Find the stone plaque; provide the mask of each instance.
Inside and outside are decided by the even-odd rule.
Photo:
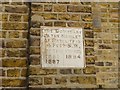
[[[84,56],[84,52],[83,37],[83,30],[80,28],[70,28],[64,27],[66,28],[62,27],[41,27],[41,38],[40,42],[41,48],[41,61],[42,67],[51,68],[81,68],[85,66]]]

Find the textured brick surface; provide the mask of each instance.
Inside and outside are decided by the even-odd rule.
[[[32,19],[31,38],[31,58],[30,75],[31,79],[30,80],[30,87],[38,86],[39,87],[69,87],[67,88],[75,87],[79,87],[79,89],[82,85],[87,85],[88,88],[90,86],[91,88],[98,87],[94,84],[96,83],[96,79],[95,74],[96,74],[96,70],[95,66],[87,66],[86,68],[82,69],[44,69],[40,67],[40,58],[39,60],[40,54],[40,32],[39,30],[40,26],[44,26],[71,27],[78,27],[83,28],[83,29],[85,32],[85,47],[86,45],[85,53],[87,60],[87,65],[94,65],[95,63],[96,58],[94,56],[94,38],[93,27],[92,20],[93,22],[92,13],[92,4],[89,3],[89,6],[86,6],[86,4],[74,3],[32,3]],[[72,78],[77,79],[73,85],[73,82],[71,81],[71,77],[74,77]],[[79,77],[73,76],[75,75],[80,75],[81,77],[77,76]],[[90,77],[85,76],[87,75],[90,75]],[[36,18],[41,18],[41,20],[40,20]],[[41,79],[40,80],[40,81],[37,80]],[[85,89],[86,86],[84,86]]]
[[[30,89],[33,90],[36,88],[43,90],[41,88],[63,88],[59,90],[71,90],[68,88],[91,88],[90,90],[94,90],[93,88],[118,88],[118,43],[120,43],[118,39],[118,22],[119,24],[118,16],[119,18],[118,11],[118,7],[119,7],[118,3],[112,2],[105,2],[101,3],[91,2],[59,2],[57,3],[53,2],[46,3],[48,2],[40,2],[36,3],[32,2],[31,5],[31,10],[32,14],[31,18],[30,39],[30,62],[31,60],[29,71],[29,87],[34,89]],[[27,61],[27,50],[28,19],[28,7],[26,3],[20,2],[13,2],[9,3],[5,1],[0,8],[0,13],[2,10],[2,14],[0,14],[0,26],[2,30],[0,33],[0,39],[3,38],[3,40],[0,40],[2,43],[0,46],[2,46],[2,50],[0,49],[0,60],[0,66],[4,67],[0,71],[0,77],[2,77],[1,82],[2,80],[2,86],[12,88],[9,90],[13,90],[14,87],[20,90],[27,90],[19,88],[26,88],[26,77],[27,71],[26,67],[28,62]],[[83,28],[84,34],[85,54],[86,66],[85,68],[65,69],[49,69],[41,68],[40,37],[40,26],[63,27],[76,27]]]
[[[3,3],[2,6],[4,9],[2,13],[2,34],[0,38],[3,38],[2,44],[2,61],[1,63],[3,68],[2,70],[3,74],[2,81],[2,86],[6,88],[8,87],[12,87],[11,88],[10,90],[15,90],[13,89],[14,87],[21,88],[25,88],[26,86],[26,71],[27,59],[26,55],[27,43],[27,38],[26,36],[28,24],[27,16],[28,18],[28,6],[26,4],[20,3]],[[23,71],[24,69],[24,73]]]
[[[117,8],[118,4],[119,3],[112,2],[114,3],[100,3],[96,4],[93,8],[95,11],[93,12],[95,13],[93,17],[94,17],[95,20],[96,18],[96,14],[95,12],[97,11],[99,12],[99,16],[97,13],[97,18],[98,16],[100,20],[101,18],[101,23],[99,23],[100,25],[98,26],[101,26],[96,28],[94,33],[95,37],[95,41],[94,46],[96,47],[95,49],[96,55],[97,60],[95,62],[96,68],[97,66],[97,71],[96,75],[97,79],[97,85],[101,85],[102,88],[118,88],[118,76],[119,75],[115,76],[115,73],[119,72],[118,71],[118,58],[115,57],[118,57],[118,52],[116,52],[118,45],[118,43],[114,43],[114,40],[117,40],[118,42],[118,38],[116,37],[112,37],[115,36],[117,34],[118,36],[118,27],[117,27],[114,25],[112,25],[113,23],[116,24],[118,23],[118,10],[117,12],[118,6]],[[115,30],[115,31],[113,34],[112,32]],[[114,11],[113,9],[112,7],[114,7]],[[116,5],[116,7],[113,6]],[[115,18],[110,18],[113,17]],[[116,46],[115,48],[114,45]],[[97,10],[96,8],[97,6]]]

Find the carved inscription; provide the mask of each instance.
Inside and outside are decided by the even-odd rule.
[[[62,67],[67,68],[72,67],[70,68],[84,67],[84,55],[83,38],[83,32],[81,28],[67,28],[53,27],[55,28],[51,27],[41,27],[41,42],[40,40],[41,48],[41,53],[42,67],[52,67],[52,68],[56,67],[60,67],[60,68]]]

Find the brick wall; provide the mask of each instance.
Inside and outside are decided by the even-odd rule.
[[[96,84],[96,79],[95,75],[96,71],[94,63],[95,58],[94,53],[93,27],[92,20],[92,9],[91,4],[93,3],[71,3],[67,2],[69,3],[32,3],[31,10],[32,8],[32,16],[31,35],[31,53],[30,58],[31,56],[30,75],[30,87],[52,87],[56,88],[61,87],[67,87],[72,88],[70,87],[75,87],[79,88],[80,87],[85,88],[90,87],[92,88],[97,87]],[[46,26],[57,27],[55,26],[64,27],[82,27],[85,32],[85,46],[86,56],[85,56],[87,63],[87,67],[83,69],[42,69],[40,63],[40,26]]]
[[[118,88],[118,42],[119,44],[118,37],[118,3],[108,3],[82,2],[76,3],[78,2],[64,2],[54,3],[56,2],[50,3],[41,2],[37,3],[33,2],[31,4],[31,13],[30,44],[30,51],[29,82],[29,87],[34,89],[35,88]],[[28,38],[27,40],[28,26],[29,8],[26,3],[17,2],[11,3],[6,2],[2,4],[2,18],[0,19],[2,22],[2,31],[0,31],[0,37],[2,40],[2,60],[0,60],[2,64],[2,69],[0,69],[2,80],[2,86],[5,88],[25,88],[27,83],[26,78],[26,72],[27,72],[26,68],[28,63],[27,60],[27,49],[28,49],[27,45]],[[85,51],[86,67],[82,69],[70,69],[72,68],[66,69],[45,69],[41,68],[40,51],[40,26],[61,27],[82,27],[84,31],[85,43]]]
[[[97,78],[97,84],[104,88],[117,88],[118,86],[118,42],[119,44],[118,39],[118,17],[119,19],[118,12],[118,3],[99,3],[95,5],[100,8],[98,8],[99,14],[99,18],[101,19],[100,24],[101,22],[99,29],[98,27],[94,29],[94,33],[95,45],[96,56],[97,58],[95,63],[97,70],[96,76]]]
[[[2,74],[2,68],[1,70],[2,64],[2,59],[1,61],[2,57],[1,54],[2,56],[2,49],[1,51],[2,44],[2,40],[0,43],[0,90],[2,86],[2,78],[1,80]],[[0,2],[0,9],[1,7],[0,12],[0,32],[2,29],[2,25],[1,27],[2,23],[2,21],[1,23],[2,19],[2,10],[1,12],[2,7],[1,9],[2,5]],[[1,35],[0,34],[0,36],[1,36]]]
[[[0,36],[1,39],[2,37],[2,66],[3,68],[1,69],[3,73],[2,74],[2,86],[7,88],[11,87],[18,88],[24,88],[26,85],[26,66],[27,60],[26,55],[27,39],[27,35],[28,29],[27,31],[28,23],[28,8],[25,3],[19,2],[20,3],[14,2],[11,3],[5,2],[3,3],[2,4],[2,31],[0,31],[0,34],[3,36]]]

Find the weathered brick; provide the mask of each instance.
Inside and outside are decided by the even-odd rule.
[[[6,48],[25,48],[26,46],[26,40],[10,40],[6,42]]]
[[[94,45],[94,41],[92,40],[85,40],[85,46],[89,46],[93,47]]]
[[[61,69],[60,72],[62,74],[72,74],[71,69]]]
[[[40,36],[40,30],[38,29],[31,29],[31,35],[38,36]]]
[[[119,17],[118,13],[111,13],[110,16],[112,18],[119,18]]]
[[[36,38],[31,38],[31,46],[40,46],[40,39]]]
[[[24,3],[20,2],[11,2],[11,5],[22,5]]]
[[[91,23],[83,23],[82,25],[84,29],[92,29],[93,28],[93,24]]]
[[[30,77],[29,84],[33,86],[34,85],[42,85],[43,83],[43,79],[40,77],[32,77],[31,79]]]
[[[54,12],[66,12],[66,8],[67,9],[66,5],[56,4],[54,6]]]
[[[28,50],[24,49],[26,50],[20,50],[19,53],[19,57],[26,57],[27,53],[25,52]]]
[[[8,21],[8,14],[2,14],[1,19],[2,17],[2,21]]]
[[[82,74],[82,69],[74,69],[74,73],[77,74]]]
[[[23,32],[19,32],[20,36],[20,38],[26,39],[28,36],[28,32],[26,31],[21,31]]]
[[[45,85],[49,85],[52,84],[52,78],[50,77],[44,77],[44,83]]]
[[[38,55],[36,54],[40,55],[40,47],[31,47],[30,50],[31,50],[30,52],[31,54],[35,54]]]
[[[50,75],[54,74],[53,75],[57,74],[57,69],[46,69],[47,75],[48,75],[52,74]]]
[[[108,12],[113,13],[118,13],[118,8],[114,9],[110,9],[110,11]]]
[[[70,20],[77,21],[79,21],[81,17],[80,14],[71,14],[71,16]]]
[[[113,67],[101,67],[100,70],[102,72],[117,72],[119,70],[117,68]]]
[[[103,40],[103,43],[106,44],[111,44],[111,40]]]
[[[31,63],[31,65],[40,65],[40,57],[35,56],[31,56],[33,57],[30,57]]]
[[[30,67],[30,74],[33,75],[51,75],[49,74],[53,75],[57,74],[57,70],[55,69],[43,69],[39,67]]]
[[[41,13],[40,15],[46,20],[57,20],[57,14],[53,13]]]
[[[27,73],[27,69],[22,69],[21,72],[21,77],[26,77]]]
[[[66,24],[70,27],[81,27],[81,23],[79,22],[69,22]]]
[[[44,5],[44,11],[51,12],[52,10],[53,5]]]
[[[1,31],[0,34],[0,38],[6,38],[7,31]]]
[[[117,40],[112,40],[112,44],[120,44],[120,42]]]
[[[28,22],[28,18],[29,20],[28,15],[23,15],[23,20],[24,22]]]
[[[67,11],[70,12],[78,12],[91,13],[92,11],[91,7],[89,7],[85,6],[87,7],[83,6],[85,7],[81,6],[74,5],[70,5],[67,7]]]
[[[109,45],[99,45],[99,49],[111,49],[113,48]]]
[[[83,15],[85,14],[81,15],[81,17],[82,21],[91,22],[92,22],[92,15],[91,14]]]
[[[32,4],[31,8],[33,12],[34,11],[43,11],[43,5],[41,4]]]
[[[26,65],[26,59],[3,59],[2,62],[2,66],[5,67],[25,67]]]
[[[7,76],[10,77],[20,77],[20,70],[18,69],[10,69],[8,70],[7,71]]]
[[[61,20],[70,20],[70,14],[58,14],[58,19]]]
[[[25,80],[19,79],[2,79],[2,86],[5,87],[18,87],[25,86],[26,85]]]
[[[95,65],[98,66],[104,66],[104,63],[102,62],[95,62]]]
[[[44,25],[42,24],[44,23],[36,21],[32,21],[31,26],[33,28],[39,28]]]
[[[105,62],[105,66],[112,66],[113,64],[113,62]]]
[[[12,23],[4,22],[6,23],[2,23],[2,29],[5,30],[27,30],[28,26],[28,24],[26,23]]]
[[[85,48],[85,53],[87,56],[94,55],[94,49],[92,48]]]
[[[107,22],[107,19],[101,18],[101,22]]]
[[[44,22],[44,18],[47,14],[48,16],[48,13],[44,13],[36,14],[35,16],[34,12],[31,17],[31,21],[34,22],[42,22],[40,23]]]
[[[78,79],[78,83],[81,84],[95,84],[96,82],[96,77],[88,76],[79,76]]]
[[[16,31],[12,31],[8,32],[8,37],[11,38],[19,38],[20,36],[20,32]]]
[[[116,23],[120,22],[120,20],[116,18],[117,19],[111,19],[108,21],[115,23]]]
[[[66,22],[56,22],[58,21],[54,22],[54,26],[58,26],[65,27],[66,26]]]
[[[45,24],[44,22],[45,26],[53,26],[53,22],[45,22]]]
[[[86,64],[94,64],[96,62],[94,61],[98,59],[94,57],[86,57]]]
[[[100,8],[101,12],[106,13],[107,12],[107,8],[101,8],[101,10]]]
[[[6,71],[2,69],[0,69],[0,76],[5,76]]]
[[[21,17],[22,15],[11,14],[9,17],[9,21],[21,21]]]
[[[111,15],[107,13],[103,13],[102,15],[101,13],[101,18],[109,18],[110,16]]]
[[[2,2],[2,4],[5,4],[3,5],[8,4],[9,6],[9,2]]]
[[[19,50],[19,51],[15,49],[11,49],[6,51],[6,55],[9,57],[26,57],[26,50]]]
[[[116,2],[111,2],[110,5],[112,8],[118,8],[119,6],[120,5]]]
[[[30,67],[30,75],[46,75],[46,71],[45,70],[38,67]]]
[[[78,77],[77,76],[73,76],[71,77],[70,78],[70,82],[73,83],[78,83]]]
[[[84,68],[83,72],[86,74],[95,74],[96,72],[96,70],[94,66],[88,66]]]
[[[106,3],[101,3],[99,4],[101,8],[106,8],[110,7],[110,5]]]
[[[5,57],[6,56],[5,53],[6,55],[5,49],[1,49],[3,50],[0,50],[0,57]]]
[[[93,38],[94,36],[93,32],[91,31],[85,31],[85,37],[88,38]]]
[[[28,13],[28,8],[25,6],[20,7],[22,6],[11,5],[13,6],[5,6],[5,12],[12,13]]]
[[[58,84],[63,84],[63,85],[67,83],[67,77],[56,77],[55,79],[55,83]]]
[[[66,1],[62,2],[57,2],[60,4],[70,4],[70,2],[64,2]]]

